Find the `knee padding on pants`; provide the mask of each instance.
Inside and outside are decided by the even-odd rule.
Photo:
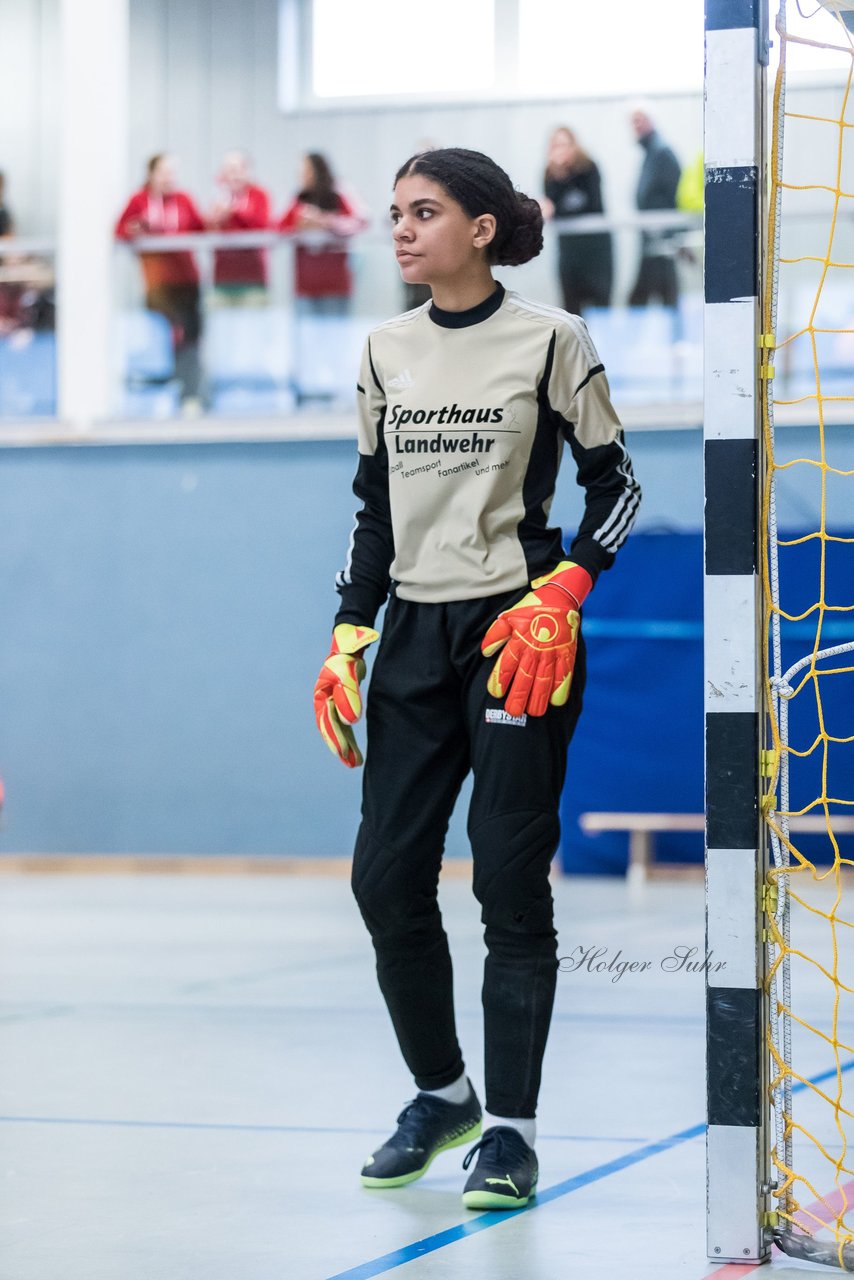
[[[554,813],[525,811],[496,815],[469,831],[474,857],[474,892],[482,907],[482,921],[488,928],[528,934],[553,934],[553,904],[549,879],[549,869],[559,838],[559,821]]]
[[[351,887],[368,930],[374,938],[387,938],[398,934],[407,939],[415,939],[442,929],[437,901],[438,870],[435,860],[426,854],[423,858],[405,857],[400,851],[380,843],[363,822],[357,837],[351,875]]]

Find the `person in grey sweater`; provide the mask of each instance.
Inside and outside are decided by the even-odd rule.
[[[676,192],[682,169],[673,150],[663,141],[646,109],[637,108],[632,114],[631,119],[636,138],[644,153],[636,191],[636,206],[639,211],[676,209]],[[636,279],[629,297],[629,306],[644,306],[659,300],[664,306],[676,307],[678,300],[678,283],[674,254],[670,243],[672,231],[645,231],[641,232],[641,253]]]

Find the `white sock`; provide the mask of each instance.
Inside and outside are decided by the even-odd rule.
[[[466,1074],[462,1073],[457,1080],[446,1086],[433,1090],[419,1090],[419,1093],[459,1105],[467,1101],[470,1095],[470,1085]]]
[[[533,1148],[536,1140],[536,1122],[534,1118],[512,1118],[496,1116],[489,1113],[483,1113],[482,1131],[484,1135],[489,1127],[504,1126],[513,1128],[519,1132],[529,1147]]]

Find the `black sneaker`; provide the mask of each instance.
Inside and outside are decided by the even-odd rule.
[[[466,1207],[474,1209],[514,1209],[524,1207],[534,1195],[538,1176],[538,1162],[534,1151],[525,1141],[517,1130],[508,1126],[496,1126],[487,1129],[480,1141],[468,1152],[463,1162],[463,1168],[467,1169],[475,1154],[479,1152],[477,1165],[468,1178],[463,1193],[463,1202]]]
[[[479,1136],[481,1129],[481,1106],[469,1081],[470,1097],[464,1104],[455,1104],[421,1094],[406,1105],[397,1120],[398,1127],[394,1135],[366,1161],[361,1174],[362,1185],[371,1188],[391,1188],[408,1184],[423,1175],[438,1153],[466,1143]]]

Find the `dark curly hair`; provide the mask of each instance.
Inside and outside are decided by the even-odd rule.
[[[401,178],[418,174],[437,182],[473,219],[489,212],[496,218],[496,234],[487,251],[488,261],[498,265],[520,265],[536,257],[543,247],[543,216],[538,202],[517,190],[506,172],[490,158],[481,152],[460,148],[441,148],[417,154],[404,163],[395,175],[395,185]]]
[[[341,203],[335,189],[335,178],[330,165],[325,156],[318,152],[308,152],[305,157],[310,166],[313,177],[310,186],[299,193],[300,199],[328,212],[338,212]]]

